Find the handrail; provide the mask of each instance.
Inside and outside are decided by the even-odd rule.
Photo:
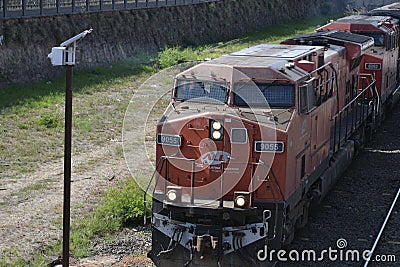
[[[333,116],[332,115],[331,121],[334,121],[333,134],[333,151],[336,152],[340,148],[342,140],[342,120],[345,115],[345,124],[344,141],[347,141],[348,137],[352,135],[358,128],[357,126],[357,122],[359,123],[358,126],[364,124],[367,118],[365,115],[365,104],[362,104],[360,114],[358,114],[357,101],[362,98],[366,97],[368,92],[370,93],[370,97],[372,97],[376,101],[369,102],[367,106],[373,106],[372,115],[373,119],[377,114],[376,110],[379,110],[380,100],[379,95],[375,86],[376,82],[374,75],[368,74],[359,74],[357,79],[370,77],[369,84],[363,89],[358,89],[357,94],[340,110]],[[348,120],[351,119],[351,126],[350,133],[348,132],[349,128]],[[349,119],[349,112],[351,117]],[[339,123],[337,122],[339,119]],[[368,114],[368,108],[367,111]]]
[[[150,188],[150,186],[156,176],[157,173],[159,178],[161,172],[162,172],[164,165],[165,161],[169,159],[175,159],[189,161],[193,161],[193,167],[196,160],[194,159],[182,158],[174,156],[167,156],[163,155],[165,156],[161,156],[156,165],[156,167],[152,175],[146,188],[146,190],[144,190],[143,200],[144,206],[144,225],[146,225],[147,221],[147,202],[146,197]],[[159,167],[161,162],[161,166],[159,172],[157,172],[158,168],[158,165]],[[194,175],[192,175],[193,176],[193,180],[192,184],[194,181]],[[156,184],[158,180],[159,179],[157,179]],[[167,161],[167,163],[166,166],[168,163]]]
[[[340,113],[342,113],[348,108],[357,100],[368,90],[370,90],[373,85],[375,85],[376,80],[375,80],[374,76],[371,82],[367,87],[357,94],[355,98],[354,98],[347,104],[336,114],[330,119],[332,120],[339,116]]]
[[[333,94],[334,89],[335,85],[337,89],[338,85],[337,84],[337,74],[332,62],[329,61],[323,65],[312,71],[308,73],[309,81],[314,80],[312,79],[317,79],[317,81],[321,80],[322,82],[318,84],[315,88],[316,92],[319,91],[319,96],[318,103],[319,105],[327,101],[328,97]],[[315,73],[317,73],[319,77],[319,79],[311,75]],[[332,70],[331,74],[327,70],[328,65]],[[322,79],[325,77],[321,74],[323,71],[326,75],[326,79]],[[326,89],[325,93],[326,94],[322,95],[322,92],[325,87]],[[332,82],[330,88],[329,87],[330,82]]]
[[[325,64],[310,72],[308,74],[309,77],[312,78],[312,74],[313,74],[324,69],[328,66],[331,66],[332,68],[333,65],[330,61]]]
[[[0,0],[0,19],[6,19],[25,18],[49,16],[59,15],[76,14],[110,11],[125,10],[139,9],[176,6],[191,5],[220,1],[218,0]]]
[[[144,225],[148,224],[147,223],[147,201],[146,199],[147,193],[154,178],[157,172],[157,169],[160,163],[162,158],[160,158],[159,161],[158,161],[155,169],[147,186],[145,191],[144,192],[143,200],[144,208]],[[161,171],[164,164],[164,162],[163,160],[161,167]]]

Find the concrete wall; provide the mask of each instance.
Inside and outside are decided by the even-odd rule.
[[[0,86],[8,83],[25,82],[48,78],[61,73],[62,68],[52,67],[47,57],[52,47],[80,32],[91,27],[95,30],[79,44],[78,67],[82,68],[109,63],[124,58],[131,57],[140,52],[154,52],[168,45],[191,45],[228,40],[237,36],[269,25],[312,16],[317,16],[323,13],[335,13],[344,6],[342,0],[329,1],[313,0],[221,0],[220,2],[186,6],[86,14],[60,16],[29,19],[20,19],[0,21],[0,34],[4,37],[0,52]]]

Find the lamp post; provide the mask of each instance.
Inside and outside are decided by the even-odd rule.
[[[65,110],[65,129],[64,152],[64,194],[63,217],[63,243],[62,266],[67,267],[69,266],[69,255],[70,233],[70,209],[71,187],[71,166],[72,120],[72,99],[73,77],[73,69],[75,64],[76,46],[77,42],[93,31],[90,28],[60,44],[60,47],[53,47],[51,52],[48,56],[50,59],[53,66],[65,66],[66,72],[66,87]]]

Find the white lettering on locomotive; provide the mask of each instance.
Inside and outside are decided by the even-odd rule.
[[[201,155],[200,159],[202,163],[209,166],[213,165],[217,165],[228,161],[231,155],[230,154],[230,153],[223,151],[210,151]]]

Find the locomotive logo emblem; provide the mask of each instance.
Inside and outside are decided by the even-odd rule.
[[[218,165],[222,163],[223,162],[227,162],[230,158],[230,153],[223,151],[210,151],[201,155],[200,160],[203,164],[208,165]]]

